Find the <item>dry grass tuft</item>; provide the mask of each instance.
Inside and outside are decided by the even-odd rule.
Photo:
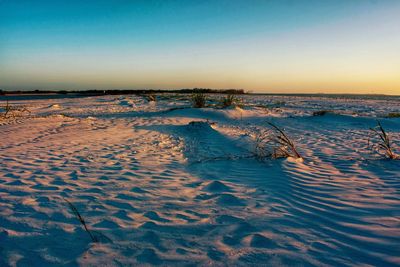
[[[206,95],[203,93],[194,93],[191,98],[192,104],[194,108],[204,108],[206,103]]]
[[[25,113],[31,113],[26,107],[20,106],[14,106],[10,105],[8,99],[6,102],[6,105],[0,108],[5,111],[4,112],[1,116],[2,119],[6,119],[20,117]]]
[[[298,158],[302,158],[302,157],[297,150],[295,145],[291,138],[290,139],[284,130],[271,123],[268,123],[273,129],[275,132],[273,139],[273,140],[276,145],[274,148],[272,156],[274,158],[285,158],[289,157]]]
[[[156,99],[156,95],[152,94],[146,94],[145,97],[148,102],[154,102],[158,99]]]
[[[222,109],[223,108],[225,108],[233,106],[234,107],[239,106],[239,108],[242,104],[242,103],[241,99],[236,96],[232,94],[229,94],[221,100]]]
[[[384,129],[379,121],[376,121],[378,125],[373,128],[370,128],[371,131],[373,136],[377,137],[377,140],[375,144],[370,144],[371,142],[371,135],[368,141],[368,146],[376,151],[378,154],[390,159],[399,159],[399,154],[398,156],[395,152],[394,153],[392,148],[391,143],[389,136]]]
[[[269,147],[271,139],[271,132],[267,130],[261,130],[255,134],[254,141],[254,151],[253,153],[256,159],[261,160],[263,160],[272,156],[272,152],[270,148]]]
[[[400,113],[396,112],[392,112],[390,113],[389,113],[384,117],[389,118],[400,118]]]
[[[272,129],[259,131],[255,134],[254,141],[255,145],[253,154],[257,159],[262,160],[269,158],[275,159],[292,157],[293,158],[302,158],[295,145],[291,138],[290,139],[284,130],[271,123],[267,123],[272,127]]]

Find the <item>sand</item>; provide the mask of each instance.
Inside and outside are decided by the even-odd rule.
[[[0,266],[122,266],[130,265],[229,266],[267,265],[273,266],[400,266],[400,160],[388,160],[368,149],[368,138],[378,118],[391,137],[394,149],[399,152],[400,118],[382,118],[388,112],[399,112],[400,103],[397,98],[378,99],[277,96],[244,96],[244,107],[221,109],[212,108],[192,109],[187,96],[176,97],[166,94],[155,102],[148,102],[140,96],[110,96],[69,99],[13,100],[10,104],[29,108],[31,114],[0,121]],[[255,134],[270,128],[268,121],[283,128],[294,141],[303,159],[260,159],[253,157]],[[75,206],[98,241],[93,243],[65,199]],[[323,116],[311,116],[317,110],[333,110]]]

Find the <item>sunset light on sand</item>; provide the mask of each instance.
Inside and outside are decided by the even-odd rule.
[[[0,266],[304,266],[400,266],[400,1],[396,0],[188,0],[132,1],[0,0]]]

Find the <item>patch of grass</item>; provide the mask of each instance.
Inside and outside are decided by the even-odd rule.
[[[206,104],[206,95],[203,93],[193,93],[191,99],[193,108],[204,108]]]
[[[155,102],[157,100],[156,95],[152,94],[146,94],[145,97],[148,102]]]
[[[389,113],[384,117],[389,118],[400,118],[400,113],[396,112],[391,112],[393,113]]]
[[[261,160],[268,158],[272,156],[272,152],[268,147],[270,143],[271,138],[270,131],[262,130],[255,135],[254,145],[255,144],[253,153],[256,159]]]
[[[223,108],[231,107],[232,105],[233,107],[240,106],[238,107],[242,106],[242,102],[240,98],[239,99],[236,95],[230,94],[226,95],[221,101],[221,104]]]
[[[289,157],[298,158],[302,158],[302,157],[297,150],[295,145],[291,138],[289,138],[285,131],[272,123],[268,123],[273,129],[275,133],[273,139],[274,143],[277,144],[273,149],[272,158],[285,158]]]
[[[312,114],[312,116],[323,116],[329,113],[333,113],[329,110],[321,110],[317,111],[314,111]]]
[[[400,157],[393,150],[391,144],[391,142],[389,136],[384,129],[379,121],[376,121],[378,125],[373,128],[370,128],[370,129],[375,137],[377,137],[377,140],[375,144],[370,144],[370,137],[368,140],[368,146],[375,150],[378,154],[390,159],[397,159]]]
[[[255,159],[259,161],[264,161],[271,159],[287,158],[289,157],[298,159],[303,158],[300,154],[291,138],[286,134],[284,130],[271,123],[268,124],[273,128],[271,129],[267,128],[249,127],[245,129],[245,136],[249,136],[253,141],[252,149],[248,151],[249,153],[237,155],[233,154],[227,154],[214,157],[210,157],[199,159],[190,164],[202,163],[210,161],[227,161],[247,159]]]
[[[158,94],[158,99],[163,100],[169,100],[182,101],[186,101],[191,97],[185,94],[176,94],[168,93],[164,93],[159,95]]]
[[[263,160],[269,158],[274,159],[291,157],[294,158],[302,158],[295,145],[292,139],[286,134],[284,130],[275,125],[271,123],[268,123],[272,129],[264,130],[259,130],[254,138],[254,143],[255,143],[253,155],[259,160]]]

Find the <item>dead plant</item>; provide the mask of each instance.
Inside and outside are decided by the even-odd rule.
[[[376,121],[378,125],[369,129],[372,131],[372,135],[376,137],[377,137],[378,140],[373,144],[372,145],[371,136],[369,137],[368,142],[368,147],[372,148],[373,149],[380,155],[390,159],[397,159],[400,157],[393,150],[389,136],[384,129],[379,121]]]

